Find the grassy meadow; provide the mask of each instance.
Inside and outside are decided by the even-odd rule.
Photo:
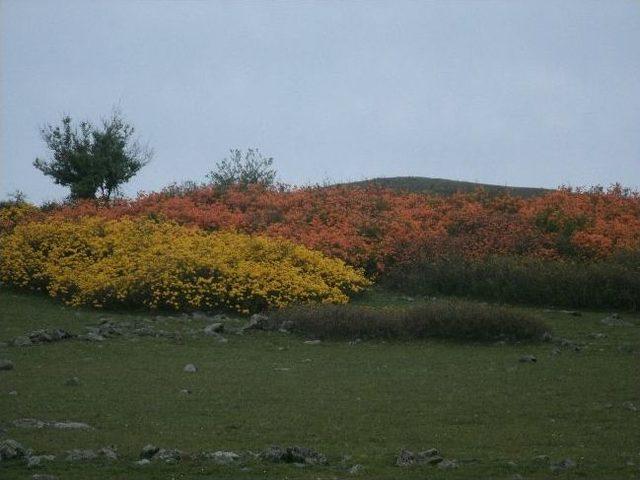
[[[14,370],[0,372],[0,441],[11,437],[40,454],[55,454],[57,460],[29,470],[23,461],[0,461],[0,479],[28,479],[35,473],[56,475],[59,479],[138,478],[158,479],[369,478],[391,479],[524,478],[637,478],[640,471],[640,316],[620,313],[629,325],[609,326],[600,323],[610,312],[583,312],[580,317],[558,310],[523,308],[518,310],[540,316],[552,330],[554,338],[570,339],[563,347],[561,343],[458,342],[452,340],[366,341],[327,340],[311,345],[304,336],[277,332],[249,331],[241,335],[231,332],[247,319],[226,319],[225,343],[201,334],[208,320],[184,315],[157,316],[143,312],[75,309],[43,296],[4,290],[0,292],[0,341],[6,342],[33,330],[57,327],[81,334],[107,317],[115,323],[135,322],[174,334],[161,337],[126,335],[95,343],[77,339],[27,347],[1,346],[0,357],[15,362]],[[269,463],[252,455],[274,444],[307,446],[327,455],[328,465],[305,466]],[[402,447],[415,452],[437,447],[444,458],[457,460],[458,468],[443,469],[433,466],[397,467],[394,460]],[[165,448],[176,448],[193,456],[174,464],[134,465],[143,446],[150,443]],[[413,307],[425,301],[374,289],[353,300],[357,305]],[[94,428],[89,431],[17,428],[10,423],[19,418],[86,422]],[[88,448],[94,450],[113,445],[120,459],[71,462],[65,460],[67,450]],[[230,450],[242,455],[233,465],[220,465],[196,457],[200,451]],[[551,464],[569,457],[576,467],[554,472]],[[187,373],[182,370],[188,362],[197,365],[199,372]],[[537,363],[520,363],[522,355],[535,355]],[[70,376],[81,380],[78,386],[65,385]],[[349,471],[356,463],[364,467],[355,473]]]

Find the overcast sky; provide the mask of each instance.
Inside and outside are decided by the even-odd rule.
[[[157,189],[173,181],[200,180],[232,148],[257,147],[274,158],[282,180],[295,183],[405,175],[426,176],[524,186],[542,186],[607,184],[617,181],[632,187],[640,187],[640,1],[395,1],[131,1],[60,1],[1,0],[1,146],[0,197],[19,188],[34,202],[63,198],[67,192],[31,166],[35,157],[48,154],[37,130],[44,122],[58,122],[63,113],[96,121],[117,105],[155,151],[155,158],[125,189],[125,193]]]

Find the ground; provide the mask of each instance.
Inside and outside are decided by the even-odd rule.
[[[60,480],[112,478],[183,479],[334,478],[401,479],[498,479],[587,478],[640,478],[640,317],[620,312],[628,326],[607,326],[599,322],[611,312],[585,312],[579,317],[557,310],[529,309],[544,317],[556,337],[564,337],[584,346],[579,352],[552,344],[478,344],[438,341],[391,342],[373,341],[304,343],[304,338],[282,333],[256,331],[242,335],[226,334],[227,344],[203,335],[191,336],[189,330],[201,331],[208,322],[179,316],[149,323],[165,330],[182,332],[182,338],[126,336],[95,343],[76,339],[29,347],[0,346],[0,358],[14,361],[14,371],[0,371],[0,435],[0,440],[13,437],[39,454],[49,453],[59,456],[54,463],[28,470],[22,461],[0,462],[0,479],[28,479],[35,473],[56,474]],[[105,312],[71,308],[39,295],[0,291],[0,342],[37,329],[57,327],[80,333],[106,316],[118,322],[152,320],[155,315],[142,312]],[[175,465],[157,464],[134,466],[142,447],[149,443],[193,453],[221,450],[258,452],[273,444],[307,446],[328,455],[329,465],[301,467],[249,459],[239,465],[223,466],[192,458]],[[437,447],[445,458],[458,460],[459,468],[444,470],[432,466],[396,467],[395,458],[401,448],[417,451]],[[10,422],[25,417],[46,420],[84,421],[95,428],[89,431],[32,430],[13,427]],[[118,448],[119,461],[66,462],[65,451],[78,448],[98,449],[110,444]],[[356,301],[373,305],[410,304],[420,301],[375,291]],[[535,458],[547,454],[553,463],[570,457],[578,466],[554,473],[549,465]],[[522,355],[536,355],[537,363],[519,363]],[[355,463],[365,466],[359,475],[347,472]],[[198,365],[197,374],[182,371],[187,363]],[[80,378],[80,386],[65,385],[70,376]]]

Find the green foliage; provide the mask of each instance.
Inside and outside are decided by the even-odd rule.
[[[273,312],[271,319],[276,327],[285,323],[291,325],[294,331],[321,338],[402,338],[406,339],[441,338],[464,340],[493,340],[498,339],[521,340],[541,340],[548,329],[542,321],[533,315],[502,307],[462,301],[438,300],[407,308],[375,308],[353,305],[333,305],[325,304],[292,307]]]
[[[52,177],[55,183],[71,188],[71,199],[93,199],[99,191],[101,198],[108,199],[118,190],[119,186],[130,180],[150,159],[153,153],[147,148],[142,146],[133,138],[134,127],[125,122],[118,111],[114,111],[111,117],[103,120],[101,127],[96,127],[86,121],[80,122],[78,127],[74,126],[70,116],[64,116],[60,126],[47,125],[41,129],[41,135],[48,148],[52,153],[52,158],[48,161],[37,158],[34,162],[34,166],[48,176]]]
[[[440,294],[479,298],[494,301],[577,308],[613,308],[633,310],[640,310],[640,255],[628,253],[611,259],[592,262],[564,261],[517,257],[490,257],[484,260],[468,260],[453,258],[397,266],[382,282],[388,287],[410,293],[418,293],[427,295]]]
[[[245,152],[239,149],[232,149],[229,156],[216,164],[216,168],[207,175],[212,185],[224,188],[233,185],[247,186],[251,184],[258,184],[269,187],[274,185],[277,172],[272,168],[273,162],[273,157],[265,157],[260,153],[258,149],[249,149]]]

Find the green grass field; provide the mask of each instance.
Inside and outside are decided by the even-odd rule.
[[[304,338],[277,332],[225,333],[227,344],[202,335],[191,336],[190,330],[202,331],[207,322],[179,316],[151,323],[164,330],[183,332],[180,339],[126,336],[95,343],[77,339],[29,347],[1,346],[0,358],[14,361],[14,371],[0,371],[0,441],[12,437],[39,454],[52,453],[58,458],[44,467],[29,469],[20,461],[0,462],[0,479],[28,479],[35,473],[53,473],[61,479],[246,479],[279,478],[489,479],[597,478],[608,479],[639,478],[640,466],[640,317],[621,314],[633,326],[606,326],[599,322],[610,312],[586,312],[581,316],[537,309],[556,335],[584,345],[580,352],[550,344],[475,344],[438,341],[390,342],[323,342],[316,345],[304,344]],[[119,321],[143,322],[155,316],[143,313],[90,311],[68,308],[45,297],[0,291],[0,342],[39,328],[58,327],[81,333],[105,316]],[[239,464],[226,466],[191,458],[176,464],[134,465],[142,446],[149,443],[190,452],[225,450],[257,452],[273,444],[307,446],[327,454],[329,465],[302,467],[288,464],[272,464],[248,457]],[[446,459],[457,459],[460,467],[446,471],[432,466],[396,467],[394,458],[402,447],[415,451],[438,448]],[[94,431],[27,430],[14,427],[9,422],[24,417],[88,422]],[[80,448],[97,449],[109,445],[117,446],[119,461],[66,462],[65,451]],[[378,290],[356,301],[369,305],[416,304]],[[577,464],[575,468],[553,473],[549,465],[534,459],[547,454],[553,462],[571,457]],[[538,363],[519,363],[520,356],[534,354]],[[188,362],[200,367],[197,373],[182,372]],[[66,378],[79,377],[80,386],[65,386]],[[358,475],[347,472],[356,463],[365,467]],[[592,338],[594,333],[605,333],[605,338]]]

